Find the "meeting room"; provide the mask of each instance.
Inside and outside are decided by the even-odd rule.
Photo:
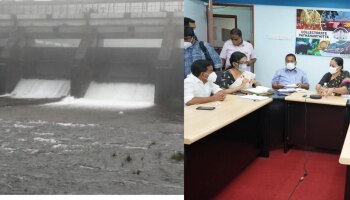
[[[242,200],[350,200],[350,135],[347,136],[350,119],[350,6],[347,0],[329,1],[304,1],[282,0],[275,1],[257,0],[184,0],[184,132],[185,200],[204,200],[208,199],[221,200],[233,199]]]

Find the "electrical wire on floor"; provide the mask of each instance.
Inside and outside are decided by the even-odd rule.
[[[288,198],[288,200],[290,200],[291,199],[293,195],[300,183],[304,180],[307,175],[308,177],[308,172],[306,168],[306,164],[308,160],[308,156],[307,151],[304,151],[304,163],[303,165],[304,173],[297,182],[290,194]],[[304,140],[307,144],[307,124],[307,109],[306,102],[307,96],[306,96],[304,104],[305,108],[305,112],[304,119],[305,117],[304,130]]]

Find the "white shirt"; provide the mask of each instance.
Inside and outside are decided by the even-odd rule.
[[[230,58],[233,52],[239,51],[245,54],[246,55],[248,60],[250,60],[256,58],[254,54],[254,50],[252,44],[248,43],[249,42],[244,41],[238,46],[233,45],[232,40],[229,40],[225,42],[221,52],[220,55],[220,56],[222,59],[226,59],[226,66],[230,66]],[[247,70],[250,71],[250,68],[249,65]]]
[[[195,97],[211,97],[209,96],[213,93],[214,94],[221,90],[222,90],[219,86],[214,83],[207,81],[209,82],[204,83],[199,79],[191,73],[187,77],[184,81],[184,102],[185,104],[189,101]]]

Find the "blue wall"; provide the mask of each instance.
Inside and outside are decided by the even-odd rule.
[[[198,0],[185,0],[184,3],[184,17],[188,17],[194,19],[196,22],[196,35],[200,41],[207,41],[207,23],[206,10],[206,6],[203,4],[205,3]]]
[[[254,8],[254,27],[255,49],[255,54],[257,57],[257,62],[255,66],[255,71],[257,79],[260,82],[265,86],[271,86],[271,80],[276,70],[284,66],[284,59],[286,54],[295,52],[296,17],[296,9],[301,7],[281,6],[255,5]],[[310,82],[310,90],[315,91],[315,86],[327,71],[331,57],[324,57],[305,55],[297,55],[297,66],[306,72]],[[350,58],[344,58],[344,68],[349,71],[350,68]],[[289,39],[282,40],[271,38],[271,35],[290,36]],[[323,9],[321,8],[315,7],[310,9]],[[328,8],[332,10],[340,10],[340,9],[336,9]],[[350,11],[345,9],[341,9],[343,11]]]
[[[277,0],[273,1],[269,0],[213,0],[213,2],[218,3],[222,3],[241,4],[245,4],[266,5],[287,6],[308,7],[329,8],[350,8],[350,1],[348,0],[338,0],[334,1],[330,0]]]
[[[283,6],[261,5],[254,5],[254,30],[255,54],[257,57],[257,62],[255,66],[256,79],[263,84],[262,85],[270,87],[271,85],[271,80],[276,70],[284,66],[284,58],[286,54],[295,52],[296,14],[296,9],[304,8],[309,9],[325,9],[320,7],[326,2],[319,2],[319,6],[308,7],[302,6]],[[315,56],[297,55],[297,66],[305,71],[308,75],[310,83],[310,90],[314,90],[315,86],[327,71],[331,57],[321,57]],[[185,0],[185,16],[193,18],[201,24],[197,24],[197,31],[201,38],[201,39],[206,41],[206,30],[207,30],[204,4],[199,0]],[[350,9],[343,9],[336,8],[341,4],[334,4],[329,6],[328,5],[327,9],[345,11],[350,11]],[[350,58],[344,58],[344,67],[346,70],[350,70]],[[274,35],[283,36],[288,36],[291,38],[284,40],[277,40],[270,37]],[[246,0],[243,3],[251,2],[252,1]],[[240,1],[234,0],[235,4]],[[280,5],[284,2],[280,1]],[[346,6],[350,7],[350,3]],[[225,0],[219,0],[222,2]],[[292,2],[288,0],[287,2]]]

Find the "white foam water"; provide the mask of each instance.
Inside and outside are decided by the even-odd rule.
[[[150,107],[154,106],[154,100],[155,86],[151,84],[129,83],[103,83],[91,82],[84,97],[84,98],[77,99],[72,97],[67,97],[61,101],[56,103],[52,103],[49,105],[63,105],[77,107],[85,107],[103,109],[137,109]]]
[[[18,83],[13,91],[11,92],[11,96],[14,98],[58,98],[66,96],[70,93],[70,81],[68,80],[53,80],[33,79],[21,79]]]
[[[154,85],[150,84],[130,83],[101,83],[91,82],[89,87],[84,97],[86,99],[97,100],[101,100],[115,102],[141,102],[154,103],[154,93],[155,89]]]

